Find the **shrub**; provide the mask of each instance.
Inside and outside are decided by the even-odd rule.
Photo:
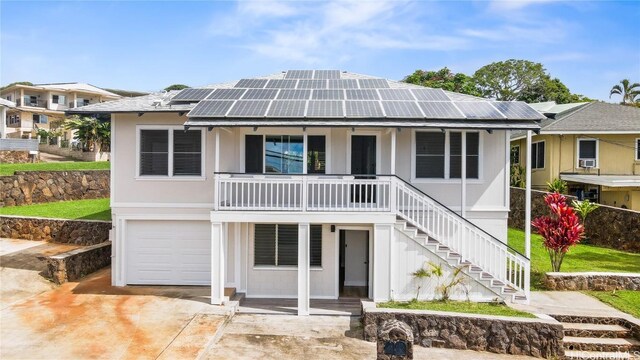
[[[556,193],[566,193],[567,189],[567,182],[561,179],[557,178],[551,182],[547,182],[547,185],[549,192]]]

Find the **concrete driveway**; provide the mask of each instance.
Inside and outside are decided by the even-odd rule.
[[[1,276],[0,291],[2,307],[0,311],[0,359],[192,359],[197,357],[214,337],[226,318],[220,314],[222,308],[208,304],[209,287],[185,287],[155,286],[114,288],[110,286],[110,269],[104,269],[78,282],[74,282],[55,287],[40,276],[38,270],[7,268],[2,267],[0,271]],[[37,267],[35,263],[30,265],[27,257],[18,255],[24,249],[0,256],[0,267],[8,255],[23,259],[24,267]],[[15,295],[18,288],[25,290]]]

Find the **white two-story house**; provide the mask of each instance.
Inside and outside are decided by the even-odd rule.
[[[299,314],[310,314],[310,299],[337,299],[352,293],[378,301],[412,299],[421,284],[421,298],[434,298],[437,279],[418,284],[411,274],[429,261],[444,265],[448,274],[456,266],[464,266],[467,282],[454,292],[454,297],[477,300],[527,298],[529,259],[506,245],[509,205],[509,135],[512,129],[537,130],[542,116],[522,102],[499,102],[368,76],[332,70],[295,70],[264,77],[74,108],[71,113],[111,113],[112,123],[111,158],[113,234],[112,284],[116,286],[131,284],[211,285],[211,303],[222,304],[225,286],[235,288],[249,298],[297,298]]]

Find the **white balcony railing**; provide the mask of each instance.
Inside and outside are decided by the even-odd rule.
[[[462,258],[480,267],[494,278],[528,295],[529,283],[529,259],[450,209],[396,176],[390,175],[299,175],[238,174],[220,173],[215,175],[215,211],[256,211],[260,210],[314,212],[389,212],[404,219],[420,230],[462,256]]]

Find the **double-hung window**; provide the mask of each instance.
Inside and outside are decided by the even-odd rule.
[[[307,173],[325,173],[326,163],[326,141],[325,136],[319,136],[311,135],[307,136],[307,149],[305,154],[304,136],[300,135],[245,135],[245,173],[252,173],[302,174],[304,169],[304,161],[306,155],[307,165]]]
[[[454,131],[443,132],[425,131],[416,131],[415,136],[415,166],[414,177],[417,179],[460,179],[462,174],[462,133]],[[477,132],[466,132],[466,178],[473,179],[479,179],[480,147],[480,134]]]
[[[177,128],[173,129],[144,128],[139,130],[139,176],[170,177],[201,177],[203,173],[203,147],[204,147],[202,130],[190,130],[186,131]]]
[[[532,169],[543,169],[545,166],[545,144],[544,140],[539,142],[531,143],[531,159]]]
[[[298,265],[298,224],[254,224],[254,266],[280,266],[285,267],[289,266],[293,267]],[[322,267],[322,225],[310,225],[310,266],[315,267]]]
[[[595,139],[578,139],[577,143],[578,151],[578,167],[584,168],[588,168],[597,167],[597,159],[598,141]]]

